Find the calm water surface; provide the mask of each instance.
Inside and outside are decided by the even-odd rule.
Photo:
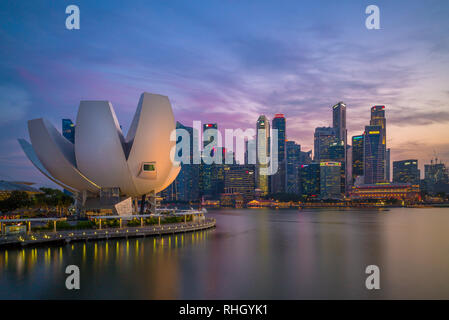
[[[377,299],[438,298],[449,299],[449,208],[433,208],[417,209],[397,208],[388,210],[363,209],[329,210],[281,210],[221,209],[208,213],[217,219],[217,229],[172,236],[69,244],[62,247],[34,248],[0,251],[0,299],[20,298],[35,299],[71,298],[94,299],[212,299]],[[70,264],[79,265],[81,272],[81,290],[65,290],[65,267]],[[365,288],[365,267],[371,264],[378,265],[381,272],[381,289],[369,291]]]

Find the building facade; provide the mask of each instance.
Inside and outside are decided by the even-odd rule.
[[[339,141],[331,144],[329,148],[329,161],[338,162],[340,162],[341,166],[340,167],[340,177],[341,175],[340,182],[340,192],[345,195],[346,187],[346,146],[344,145],[344,141],[341,140]]]
[[[364,173],[364,135],[358,135],[352,137],[352,184],[354,184],[356,180],[357,177],[363,177]]]
[[[336,134],[335,129],[330,127],[319,127],[315,129],[314,138],[314,162],[326,161],[330,160],[329,149],[330,145],[339,141]]]
[[[312,163],[308,164],[302,164],[299,171],[300,181],[300,195],[310,198],[318,198],[320,195],[320,163]]]
[[[393,161],[393,183],[404,183],[419,184],[420,180],[420,171],[418,168],[418,159],[408,159],[410,160]]]
[[[270,152],[270,125],[269,121],[265,115],[261,115],[257,120],[256,129],[256,146],[257,154],[256,187],[260,190],[262,195],[266,195],[270,192],[269,179],[269,175],[261,174],[261,169],[267,169],[269,164]]]
[[[427,192],[431,194],[435,194],[442,191],[444,192],[448,187],[449,179],[448,175],[448,171],[444,163],[439,163],[436,158],[435,161],[431,160],[431,163],[424,166],[425,172],[424,180]]]
[[[287,158],[286,173],[286,180],[287,178],[286,187],[286,192],[293,194],[299,194],[299,170],[300,164],[301,146],[293,141],[286,141],[286,154]]]
[[[272,149],[271,155],[278,158],[278,171],[271,176],[271,193],[284,193],[286,190],[286,120],[283,114],[280,113],[275,115],[274,119],[272,121],[272,128],[277,130],[277,142],[278,146],[277,150]]]
[[[320,162],[320,199],[339,199],[342,197],[341,188],[341,162],[333,162],[330,161],[326,162]]]
[[[214,196],[214,189],[212,181],[213,175],[213,164],[206,164],[202,161],[200,165],[200,196]],[[217,145],[217,141],[214,141],[212,137],[208,139],[203,139],[203,153],[206,146],[212,147]],[[214,129],[218,130],[218,127],[216,123],[208,123],[203,125],[203,137],[207,130]],[[213,148],[209,156],[212,157],[215,152]],[[208,145],[213,144],[210,146]]]
[[[333,127],[335,130],[336,136],[339,140],[344,142],[345,148],[347,144],[347,138],[346,117],[346,105],[342,102],[340,102],[333,106]]]
[[[383,143],[384,140],[382,127],[378,125],[371,125],[365,127],[364,141],[364,184],[373,184],[378,183],[385,182],[385,146]]]
[[[226,165],[224,168],[224,193],[229,195],[234,194],[241,194],[245,202],[246,203],[254,199],[255,183],[255,165],[243,165],[235,164],[233,165]]]
[[[350,192],[350,198],[353,200],[380,200],[393,199],[410,202],[415,202],[421,200],[420,191],[419,185],[415,185],[407,183],[381,183],[377,184],[368,184],[357,186],[353,186]]]
[[[380,126],[381,136],[381,141],[380,145],[379,152],[379,159],[384,162],[383,165],[384,174],[382,179],[379,178],[379,181],[374,182],[382,182],[389,181],[389,173],[387,173],[390,169],[389,163],[387,164],[387,160],[389,161],[389,151],[387,152],[386,140],[387,138],[385,109],[385,105],[376,105],[371,108],[371,113],[370,126]]]

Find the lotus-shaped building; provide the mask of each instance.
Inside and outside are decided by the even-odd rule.
[[[98,194],[111,191],[121,196],[136,197],[151,193],[156,193],[164,189],[171,184],[180,171],[180,165],[171,159],[171,150],[176,142],[170,139],[172,132],[176,128],[172,108],[168,97],[156,94],[142,93],[137,109],[126,137],[123,134],[111,103],[107,101],[81,101],[77,115],[75,131],[75,144],[69,141],[48,121],[41,118],[28,121],[28,127],[31,144],[25,140],[19,138],[19,142],[30,160],[41,172],[54,182],[77,195]]]

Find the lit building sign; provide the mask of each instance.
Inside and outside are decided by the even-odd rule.
[[[380,134],[380,131],[369,131],[369,134]]]
[[[339,162],[322,162],[321,161],[320,166],[341,166],[341,163]]]

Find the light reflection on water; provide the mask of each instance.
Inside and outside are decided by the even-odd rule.
[[[111,293],[110,297],[131,298],[175,298],[177,294],[174,274],[177,272],[176,254],[186,246],[200,247],[212,230],[205,230],[192,233],[169,235],[161,237],[137,238],[92,242],[77,242],[62,246],[11,249],[0,251],[0,299],[23,298],[63,298],[86,297],[95,298],[106,297]],[[77,292],[66,290],[64,286],[65,280],[65,267],[71,264],[77,265],[81,268],[82,288],[84,284],[90,289]],[[125,292],[122,287],[117,287],[118,282],[126,287],[130,285],[129,280],[136,276],[136,271],[140,272],[138,282],[145,283],[157,289],[148,296],[144,286],[136,292],[131,291]],[[105,276],[109,277],[106,283],[100,283],[104,291],[98,296],[90,290],[98,288],[99,283],[96,279]],[[106,288],[114,288],[109,292]]]
[[[333,210],[264,210],[222,209],[209,212],[217,221],[217,229],[160,237],[72,243],[61,247],[15,249],[0,251],[0,298],[43,298],[63,298],[208,299],[245,299],[356,298],[449,298],[449,208],[412,209],[399,208],[384,211],[367,209]],[[365,266],[375,264],[381,268],[381,291],[369,291],[365,289]],[[65,289],[65,267],[71,264],[79,265],[81,272],[81,290],[71,291]]]

